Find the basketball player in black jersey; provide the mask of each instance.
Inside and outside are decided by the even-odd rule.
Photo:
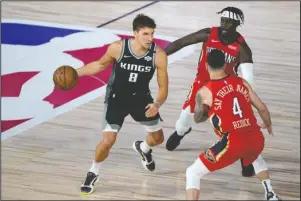
[[[152,157],[152,151],[151,147],[161,144],[164,140],[163,132],[160,124],[159,107],[167,100],[168,91],[167,54],[153,42],[154,31],[156,27],[155,21],[147,16],[140,14],[133,20],[133,25],[134,37],[130,39],[120,40],[113,43],[109,46],[104,56],[97,61],[88,64],[76,70],[79,76],[92,75],[104,70],[108,65],[114,62],[113,70],[106,90],[105,105],[102,128],[103,130],[103,138],[96,148],[94,160],[81,187],[81,194],[91,194],[94,190],[94,186],[99,177],[99,173],[102,162],[108,157],[109,151],[115,143],[117,135],[123,124],[125,117],[129,115],[136,121],[143,125],[148,134],[146,141],[134,141],[133,148],[142,158],[142,163],[145,168],[150,171],[155,171],[155,163]],[[149,87],[149,83],[153,76],[156,69],[159,89],[156,99],[153,101]]]

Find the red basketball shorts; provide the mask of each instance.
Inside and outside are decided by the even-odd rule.
[[[200,88],[204,86],[208,81],[207,79],[204,79],[198,76],[196,76],[196,77],[192,84],[190,91],[184,104],[182,108],[184,111],[189,105],[190,107],[190,112],[193,113],[194,113],[195,105],[196,103],[195,98],[196,100],[196,95]]]
[[[227,134],[222,136],[220,140],[218,141],[204,152],[199,155],[200,160],[205,164],[209,171],[213,171],[221,169],[230,165],[240,159],[243,159],[243,165],[247,166],[254,162],[263,150],[264,146],[264,136],[260,130],[253,133],[249,133],[243,134],[233,133]]]

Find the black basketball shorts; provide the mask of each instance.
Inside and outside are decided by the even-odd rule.
[[[161,129],[161,124],[160,120],[161,120],[159,113],[156,116],[148,118],[145,115],[146,110],[145,108],[149,103],[153,103],[153,99],[150,93],[136,94],[135,93],[128,95],[120,95],[114,94],[108,98],[106,102],[105,101],[105,106],[103,114],[103,119],[102,126],[103,132],[119,132],[122,127],[125,118],[129,115],[137,122],[138,122],[144,127],[147,132],[155,132]]]

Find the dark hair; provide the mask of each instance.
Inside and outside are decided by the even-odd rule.
[[[233,13],[237,16],[239,16],[242,22],[238,21],[238,25],[240,25],[244,23],[244,14],[242,10],[238,8],[234,7],[227,7],[223,9],[220,11],[216,13],[219,14],[220,14],[224,12],[224,11],[228,11]]]
[[[140,28],[142,28],[146,27],[155,29],[156,28],[156,24],[154,20],[151,18],[147,16],[142,14],[138,14],[133,21],[133,30],[135,31],[139,31]]]
[[[214,49],[209,53],[208,53],[207,57],[207,61],[210,68],[215,69],[219,69],[223,67],[225,63],[225,57],[224,53],[220,50],[216,49]]]

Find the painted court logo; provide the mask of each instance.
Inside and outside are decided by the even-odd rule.
[[[77,86],[70,91],[61,91],[54,88],[52,76],[56,68],[63,65],[68,65],[78,68],[92,61],[99,59],[106,51],[110,43],[114,41],[131,37],[132,33],[124,31],[99,28],[90,28],[70,26],[32,21],[21,21],[3,20],[1,25],[2,33],[1,55],[2,61],[1,83],[2,89],[1,97],[2,101],[1,112],[1,138],[5,139],[74,108],[104,94],[106,84],[108,83],[110,74],[112,70],[112,65],[102,72],[92,76],[87,76],[81,77]],[[194,51],[194,46],[185,48],[169,58],[169,64],[190,54]],[[156,36],[154,41],[163,49],[172,41],[177,38],[165,36]]]

